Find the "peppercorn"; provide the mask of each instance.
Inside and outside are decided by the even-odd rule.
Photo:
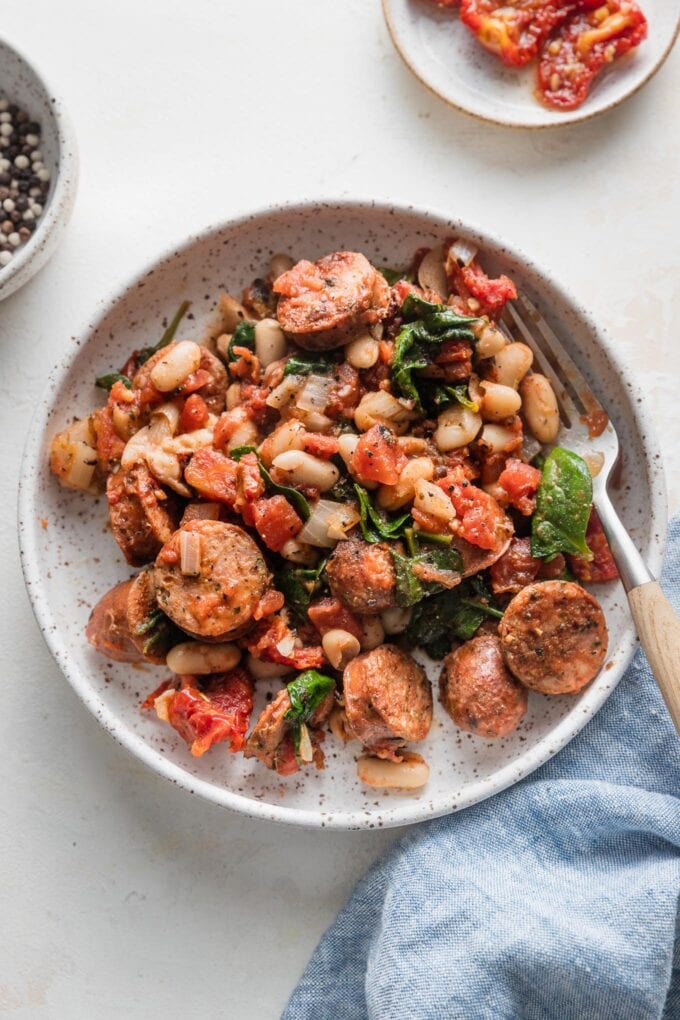
[[[40,149],[41,129],[38,123],[30,120],[29,114],[0,94],[0,271],[9,264],[17,250],[31,237],[45,208],[50,188],[50,173]]]

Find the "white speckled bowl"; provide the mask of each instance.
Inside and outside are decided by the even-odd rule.
[[[26,58],[5,40],[0,39],[0,93],[29,113],[31,117],[41,124],[42,131],[41,144],[45,164],[51,173],[51,185],[47,203],[32,237],[18,249],[8,266],[0,268],[0,301],[22,286],[44,266],[52,255],[70,218],[76,196],[78,176],[78,160],[75,136],[68,115],[51,89]]]
[[[641,88],[660,68],[671,50],[680,26],[680,9],[675,0],[639,0],[649,23],[648,37],[634,52],[618,60],[598,78],[591,93],[581,107],[570,112],[548,109],[535,99],[536,62],[520,70],[504,66],[494,55],[486,51],[460,21],[456,9],[439,7],[433,0],[382,0],[383,11],[392,40],[403,61],[428,89],[457,109],[484,120],[513,127],[538,128],[557,127],[588,119],[612,109]]]
[[[61,489],[47,468],[50,437],[75,415],[86,415],[102,398],[93,385],[94,377],[123,363],[132,349],[154,341],[182,299],[190,297],[195,320],[183,323],[181,337],[201,336],[221,288],[237,292],[267,267],[270,254],[281,251],[312,259],[334,249],[359,249],[378,265],[407,265],[416,248],[458,233],[479,246],[489,272],[507,271],[538,305],[567,342],[616,422],[625,456],[624,480],[615,502],[652,570],[660,565],[666,518],[664,486],[659,455],[640,399],[616,362],[609,344],[589,318],[549,276],[503,242],[445,215],[360,201],[310,203],[259,212],[201,233],[138,274],[122,293],[103,301],[56,366],[33,423],[24,456],[19,508],[20,543],[26,583],[38,622],[52,653],[76,691],[108,732],[161,775],[209,800],[253,816],[303,825],[345,828],[391,826],[421,820],[463,808],[513,784],[556,753],[584,726],[616,686],[633,652],[635,638],[623,591],[617,584],[599,588],[610,629],[610,656],[602,673],[580,697],[550,698],[531,692],[529,712],[516,734],[494,743],[459,732],[437,704],[431,735],[423,749],[431,765],[430,784],[415,796],[377,792],[359,785],[355,775],[356,743],[340,747],[330,734],[326,742],[327,768],[283,779],[255,762],[215,749],[201,759],[193,759],[180,738],[168,727],[138,709],[140,700],[159,683],[164,670],[109,664],[88,646],[83,635],[90,608],[110,586],[131,574],[106,526],[106,502]],[[256,709],[262,706],[267,685],[260,684]]]

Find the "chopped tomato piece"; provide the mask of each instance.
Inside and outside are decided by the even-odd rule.
[[[492,590],[495,594],[516,593],[536,579],[542,566],[542,561],[531,556],[531,540],[527,538],[518,538],[514,537],[507,550],[489,569]]]
[[[360,481],[372,481],[388,485],[394,485],[398,482],[401,472],[408,460],[398,445],[395,434],[384,424],[376,424],[361,436],[352,459],[353,470]]]
[[[281,616],[270,616],[256,625],[242,640],[243,644],[252,655],[265,661],[280,663],[301,670],[321,667],[326,661],[322,646],[291,647],[295,636]]]
[[[503,275],[495,279],[489,278],[475,259],[468,266],[460,266],[455,258],[449,254],[446,268],[453,289],[462,297],[468,299],[473,297],[479,304],[479,314],[488,316],[494,319],[498,317],[507,301],[517,298],[517,292],[514,284],[507,276]]]
[[[286,542],[299,533],[303,526],[303,522],[286,498],[282,495],[276,495],[269,498],[259,499],[253,504],[254,525],[266,546],[273,551],[278,552],[282,549]]]
[[[255,526],[254,503],[264,495],[265,487],[259,468],[259,463],[255,453],[248,453],[241,457],[238,463],[237,476],[237,494],[234,504],[234,509],[241,514],[245,523],[250,526]]]
[[[141,704],[140,708],[145,711],[153,709],[155,700],[161,695],[175,686],[175,680],[168,679],[164,681],[147,696]]]
[[[185,481],[190,485],[202,496],[208,500],[221,502],[233,507],[237,494],[238,464],[222,453],[208,448],[203,448],[194,453],[185,470]]]
[[[285,599],[282,593],[271,587],[260,599],[253,613],[254,620],[260,620],[281,610],[285,604]]]
[[[489,494],[475,486],[465,479],[462,469],[447,476],[436,483],[451,499],[460,523],[459,535],[467,541],[481,548],[490,550],[495,548],[497,541],[497,531],[504,522],[505,516],[497,501]]]
[[[251,420],[248,408],[242,405],[240,405],[222,414],[215,425],[213,436],[213,444],[216,449],[223,449],[238,429]]]
[[[528,516],[532,514],[535,508],[535,497],[541,478],[541,472],[536,468],[517,459],[510,459],[498,479],[498,483],[507,493],[510,504],[520,511],[523,515]]]
[[[541,44],[555,28],[580,6],[575,0],[510,0],[506,3],[501,0],[461,0],[460,16],[462,21],[484,47],[497,56],[508,66],[517,67],[524,66],[536,57]]]
[[[338,439],[334,436],[330,436],[313,433],[308,433],[304,436],[303,443],[303,447],[304,451],[312,455],[325,459],[329,459],[338,453],[339,447]]]
[[[199,368],[195,372],[190,374],[178,388],[177,392],[184,395],[191,394],[199,390],[205,386],[211,381],[211,377],[209,373],[206,369]]]
[[[593,554],[593,558],[590,562],[582,557],[570,555],[568,559],[571,570],[579,581],[595,583],[605,582],[617,579],[619,574],[597,512],[593,507],[586,532],[586,541],[588,546]]]
[[[574,14],[543,47],[539,63],[537,95],[547,106],[563,110],[571,110],[581,105],[587,97],[594,79],[603,68],[638,45],[647,37],[647,20],[634,0],[607,0],[593,10],[581,10]]]
[[[210,676],[203,692],[197,687],[198,680],[192,676],[182,677],[182,688],[169,697],[164,707],[167,720],[189,745],[192,755],[200,757],[215,744],[229,740],[232,753],[243,747],[253,705],[253,686],[249,674],[240,667],[227,673]],[[159,695],[160,687],[147,701]]]
[[[324,597],[308,607],[308,616],[316,629],[322,636],[330,630],[335,629],[342,629],[354,635],[360,641],[363,637],[363,631],[360,623],[356,616],[335,597]]]
[[[202,397],[198,393],[193,393],[187,399],[180,415],[178,426],[179,433],[191,432],[201,428],[205,425],[208,419],[209,415],[208,407]]]

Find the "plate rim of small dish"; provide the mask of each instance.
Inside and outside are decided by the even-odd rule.
[[[406,68],[429,92],[452,108],[474,119],[497,126],[535,130],[543,130],[563,127],[590,120],[613,110],[639,91],[650,81],[663,66],[671,52],[680,34],[680,8],[677,13],[674,29],[668,42],[656,61],[640,81],[634,82],[629,89],[599,108],[591,109],[589,105],[590,95],[578,109],[563,112],[544,109],[545,120],[530,120],[519,117],[503,116],[472,107],[451,94],[441,90],[413,56],[412,51],[405,43],[395,23],[394,5],[403,0],[381,0],[382,13],[392,45]],[[541,104],[534,99],[535,105],[541,109]]]
[[[189,254],[193,246],[209,238],[246,228],[249,223],[266,217],[307,215],[320,208],[339,217],[369,209],[379,216],[410,216],[428,221],[434,231],[459,227],[460,233],[479,243],[479,247],[517,261],[549,288],[583,322],[610,366],[610,370],[629,389],[631,413],[645,458],[650,486],[650,516],[657,530],[650,532],[648,558],[653,572],[660,567],[667,522],[663,465],[653,457],[654,431],[636,383],[620,367],[612,343],[583,308],[542,265],[538,265],[519,248],[487,230],[435,208],[359,197],[337,199],[325,197],[259,207],[198,231],[180,244],[171,246],[126,278],[81,321],[51,372],[35,412],[27,438],[21,466],[18,507],[18,529],[22,569],[33,611],[50,653],[81,700],[114,739],[161,776],[211,802],[254,818],[308,827],[343,829],[391,827],[438,817],[469,806],[513,785],[539,767],[572,740],[603,704],[620,679],[634,653],[636,638],[631,624],[615,652],[620,656],[608,676],[608,683],[595,684],[577,697],[578,713],[570,710],[554,727],[502,767],[459,790],[454,775],[447,799],[385,798],[382,821],[366,809],[288,807],[282,800],[259,800],[194,775],[164,754],[103,702],[87,672],[76,663],[56,624],[43,576],[37,542],[40,516],[40,480],[60,392],[74,370],[74,364],[99,326],[123,299],[137,290],[137,301],[142,299],[139,283],[165,264]],[[431,740],[442,740],[443,734],[432,734]],[[376,790],[372,802],[383,796]]]

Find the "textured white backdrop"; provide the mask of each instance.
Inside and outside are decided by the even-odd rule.
[[[360,194],[442,207],[505,235],[553,269],[609,330],[621,348],[622,359],[646,381],[665,459],[672,506],[680,508],[680,366],[678,274],[680,60],[677,53],[642,92],[609,116],[564,131],[527,133],[485,126],[450,110],[412,79],[392,50],[376,0],[252,0],[242,3],[201,0],[120,0],[115,4],[31,2],[4,10],[2,32],[30,55],[62,95],[76,125],[82,160],[81,188],[70,230],[51,265],[0,308],[1,466],[5,484],[0,519],[4,555],[0,655],[0,1015],[19,1020],[87,1018],[276,1018],[315,943],[360,874],[397,833],[307,833],[244,820],[193,799],[146,771],[108,738],[81,706],[49,658],[29,609],[17,559],[14,504],[21,448],[36,398],[60,347],[104,295],[156,252],[208,222],[292,196]]]

